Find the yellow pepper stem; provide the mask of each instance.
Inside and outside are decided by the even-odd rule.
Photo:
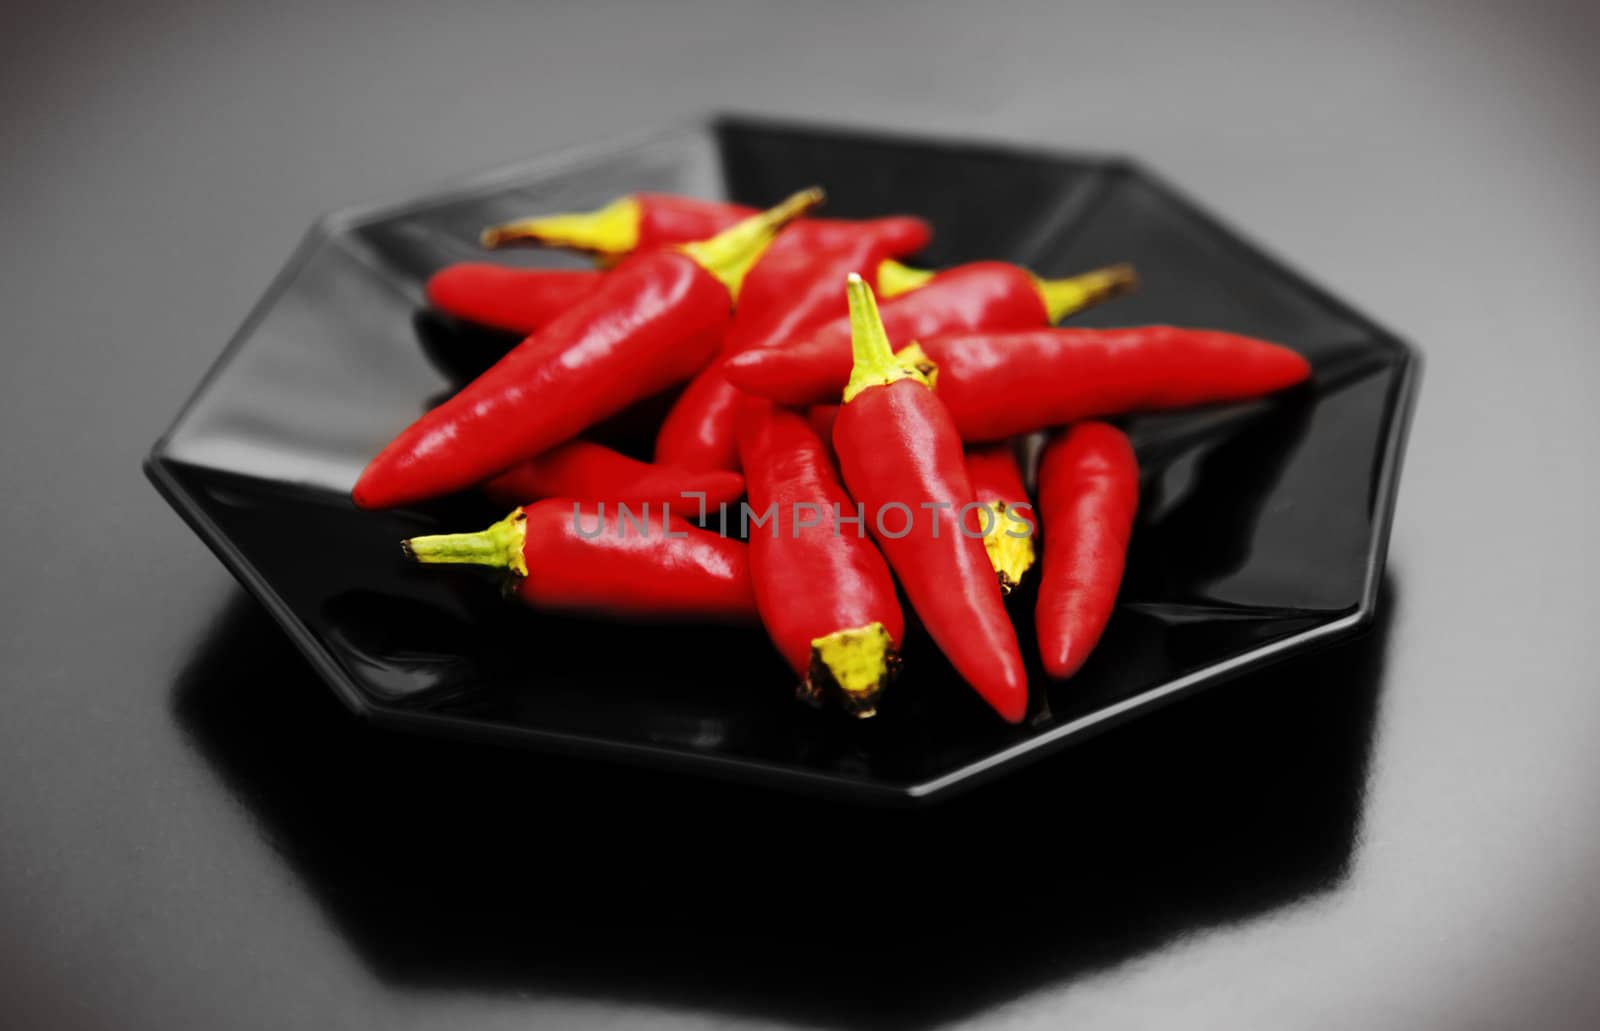
[[[937,389],[938,365],[926,353],[919,341],[914,341],[895,353],[895,360],[903,366],[917,373],[930,388]]]
[[[783,227],[823,202],[826,196],[820,187],[812,187],[793,194],[778,205],[749,217],[708,239],[680,245],[679,249],[725,285],[732,297],[737,298],[744,276]]]
[[[1034,563],[1036,558],[1032,534],[1018,536],[1014,535],[1019,523],[1007,515],[1008,505],[1004,500],[984,504],[990,513],[983,542],[986,551],[997,574],[1002,594],[1008,594],[1020,583],[1023,576]]]
[[[520,576],[528,575],[524,552],[526,529],[526,513],[519,506],[502,520],[480,532],[419,536],[402,541],[402,549],[408,558],[423,564],[470,564],[508,570]]]
[[[1138,278],[1132,264],[1117,264],[1070,277],[1050,280],[1035,277],[1037,288],[1046,308],[1049,322],[1054,323],[1070,314],[1129,292],[1138,286]]]
[[[882,693],[899,669],[899,658],[894,641],[881,623],[873,622],[864,626],[839,630],[812,641],[812,653],[808,678],[801,686],[801,695],[811,701],[820,701],[830,688],[837,692],[840,702],[848,712],[859,718],[874,716]]]
[[[518,243],[527,243],[584,250],[604,256],[619,257],[633,251],[637,246],[642,213],[640,202],[629,194],[591,212],[565,213],[520,220],[485,228],[480,235],[482,245],[491,249]]]
[[[852,273],[847,277],[846,289],[852,338],[853,366],[851,375],[843,394],[843,401],[847,404],[864,390],[876,386],[884,386],[902,379],[913,379],[928,387],[928,381],[917,370],[900,363],[892,350],[871,288],[858,274]]]
[[[910,267],[892,259],[887,259],[881,262],[877,270],[877,293],[884,298],[891,298],[914,290],[924,285],[936,275],[935,271]]]

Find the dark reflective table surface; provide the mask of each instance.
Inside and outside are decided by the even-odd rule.
[[[710,3],[537,8],[245,5],[20,9],[0,41],[6,357],[0,565],[0,1025],[35,1028],[745,1027],[1591,1027],[1599,1010],[1600,828],[1593,477],[1600,223],[1593,6],[1417,4],[1392,12],[1311,3],[1077,10],[827,8]],[[143,481],[138,461],[320,211],[729,106],[771,114],[1139,157],[1287,263],[1426,350],[1429,365],[1400,493],[1379,620],[1367,637],[1231,682],[927,811],[871,811],[684,777],[383,733],[350,717],[275,626]],[[1193,548],[1274,497],[1271,441],[1315,439],[1291,407],[1262,413],[1229,443],[1177,462],[1156,546],[1181,564],[1143,568],[1131,589],[1154,598],[1179,583],[1218,583],[1244,604],[1274,583],[1240,577],[1237,551]],[[392,651],[406,598],[352,596],[330,602],[353,654]],[[974,219],[951,248],[1027,247],[1014,227]],[[395,693],[459,676],[449,662],[416,662]],[[1202,506],[1181,487],[1222,467],[1236,478]],[[353,408],[390,395],[376,380],[343,400]],[[1089,224],[1071,264],[1098,258]],[[353,323],[351,344],[392,327]],[[412,375],[441,379],[421,348]]]

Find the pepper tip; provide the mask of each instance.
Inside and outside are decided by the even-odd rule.
[[[1075,675],[1083,666],[1088,655],[1073,648],[1071,640],[1058,643],[1053,653],[1042,656],[1046,673],[1054,680],[1066,680]]]
[[[1026,717],[1028,705],[1027,695],[1024,691],[1013,703],[1009,703],[1003,707],[997,707],[997,712],[1006,722],[1014,725],[1022,723]]]
[[[364,471],[351,490],[351,498],[356,507],[363,510],[376,510],[389,507],[389,499],[374,491],[372,484],[373,478],[368,476],[369,471]]]

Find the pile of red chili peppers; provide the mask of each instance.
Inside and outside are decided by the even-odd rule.
[[[809,217],[823,194],[813,187],[767,210],[661,194],[631,194],[592,212],[535,217],[483,230],[484,247],[558,246],[594,254],[595,269],[539,270],[476,262],[439,269],[425,287],[429,304],[460,322],[524,335],[498,363],[398,434],[360,476],[352,495],[361,508],[406,506],[472,489],[513,510],[485,531],[413,537],[403,549],[416,562],[470,564],[503,569],[526,604],[608,618],[760,623],[795,676],[802,698],[872,716],[897,673],[907,628],[927,634],[957,672],[1002,719],[1020,723],[1031,709],[1028,669],[1008,607],[1037,562],[1034,620],[1044,685],[1080,672],[1112,618],[1138,511],[1139,469],[1133,446],[1110,419],[1135,413],[1256,398],[1308,380],[1312,368],[1293,349],[1217,330],[1151,326],[1111,329],[1053,328],[1064,317],[1135,287],[1133,269],[1118,265],[1052,281],[1005,262],[983,261],[934,272],[900,264],[928,245],[933,228],[908,214],[858,221]],[[637,402],[678,391],[656,434],[653,460],[623,454],[589,438],[599,425]],[[1019,457],[1033,451],[1039,460],[1031,478]]]

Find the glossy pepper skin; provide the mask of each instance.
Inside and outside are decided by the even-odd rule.
[[[547,269],[521,268],[476,262],[450,264],[431,276],[424,289],[431,306],[458,319],[497,330],[526,334],[533,333],[598,287],[605,271],[594,269]],[[650,235],[653,247],[699,240],[730,224],[724,216],[751,210],[740,206],[669,197],[696,207],[702,206],[716,218],[693,217],[694,207],[681,219],[655,218]],[[869,223],[832,222],[833,227],[874,226],[896,256],[914,252],[924,246],[932,231],[920,219],[892,218]],[[895,264],[889,270],[888,281],[904,290],[920,284],[924,273]],[[834,248],[849,242],[853,234],[812,230],[808,246]],[[783,247],[782,234],[768,253]],[[704,231],[713,224],[718,230]],[[699,236],[683,235],[705,231]]]
[[[836,513],[852,519],[857,509],[840,482],[824,444],[802,415],[755,401],[740,408],[737,421],[740,456],[749,473],[750,506],[757,515],[773,510],[772,523],[749,530],[752,575],[762,619],[775,646],[802,681],[801,695],[815,702],[832,695],[855,716],[873,716],[881,694],[898,667],[898,647],[903,635],[903,618],[890,569],[875,545],[855,526],[836,522]]]
[[[635,506],[648,503],[655,507],[669,505],[672,513],[698,519],[702,504],[707,512],[738,499],[744,492],[744,479],[739,474],[721,470],[701,473],[643,462],[596,443],[578,439],[515,466],[485,483],[485,491],[496,501],[512,505],[554,496]]]
[[[783,343],[845,313],[845,304],[837,285],[852,271],[874,279],[884,260],[920,251],[931,240],[932,230],[923,220],[909,217],[889,217],[861,222],[823,219],[805,219],[786,227],[748,273],[721,354],[725,356]],[[659,429],[655,449],[656,461],[695,470],[737,469],[739,461],[734,422],[741,392],[729,383],[715,362],[693,378]]]
[[[427,300],[435,309],[468,322],[498,330],[527,334],[533,333],[572,307],[599,287],[604,273],[598,270],[540,269],[515,268],[483,263],[460,263],[446,267],[430,277],[425,288]]]
[[[595,211],[541,216],[485,228],[480,237],[483,246],[495,248],[513,244],[530,244],[583,250],[613,261],[631,252],[701,240],[714,235],[755,214],[757,210],[737,204],[662,193],[639,193],[623,196]]]
[[[1039,504],[1045,546],[1036,611],[1038,636],[1044,667],[1053,678],[1068,678],[1077,672],[1097,644],[1112,614],[1125,566],[1126,555],[1138,502],[1138,469],[1134,452],[1126,437],[1116,428],[1101,422],[1084,422],[1056,435],[1044,449],[1039,468]]]
[[[1009,594],[1020,582],[1035,560],[1034,540],[1036,525],[1033,508],[1026,491],[1016,453],[1008,442],[966,449],[965,460],[975,500],[985,506],[989,513],[982,520],[983,544],[995,571],[1003,594]]]
[[[1007,616],[997,580],[981,540],[961,530],[965,510],[975,503],[959,439],[934,391],[893,358],[870,288],[856,275],[847,286],[854,328],[855,365],[834,428],[834,442],[847,491],[864,506],[868,525],[925,627],[958,672],[1005,720],[1019,722],[1027,708],[1027,683],[1014,629]],[[943,510],[924,508],[924,504],[949,506]]]
[[[903,351],[900,359],[916,363],[931,376],[964,441],[989,441],[1089,418],[1248,399],[1271,393],[1308,380],[1312,371],[1307,359],[1286,347],[1230,333],[1162,326],[1111,329],[1051,329],[1009,334],[979,334],[923,340],[918,350]]]
[[[807,191],[706,241],[635,255],[605,277],[602,286],[542,330],[530,336],[469,385],[407,428],[370,463],[353,489],[354,501],[362,508],[386,508],[428,499],[479,483],[572,438],[591,425],[694,374],[716,353],[731,317],[732,297],[743,274],[782,225],[821,201],[820,191]]]
[[[616,506],[551,499],[513,510],[507,517],[482,532],[423,536],[402,542],[405,555],[422,564],[471,564],[506,570],[516,578],[515,593],[523,603],[543,609],[629,620],[671,619],[751,622],[757,615],[746,544],[702,530],[674,516],[668,520],[658,508],[625,516]]]
[[[840,408],[838,404],[811,405],[806,411],[807,420],[824,443],[829,458],[837,465],[837,458],[832,446],[833,429]]]
[[[1061,280],[1043,281],[1017,266],[999,262],[979,262],[936,273],[924,286],[884,302],[881,315],[891,345],[899,348],[926,337],[981,330],[991,332],[1042,328],[1079,309],[1125,292],[1136,282],[1130,267],[1116,266]],[[852,372],[849,321],[843,318],[820,327],[805,340],[735,355],[724,362],[724,375],[739,389],[794,407],[836,400]]]

